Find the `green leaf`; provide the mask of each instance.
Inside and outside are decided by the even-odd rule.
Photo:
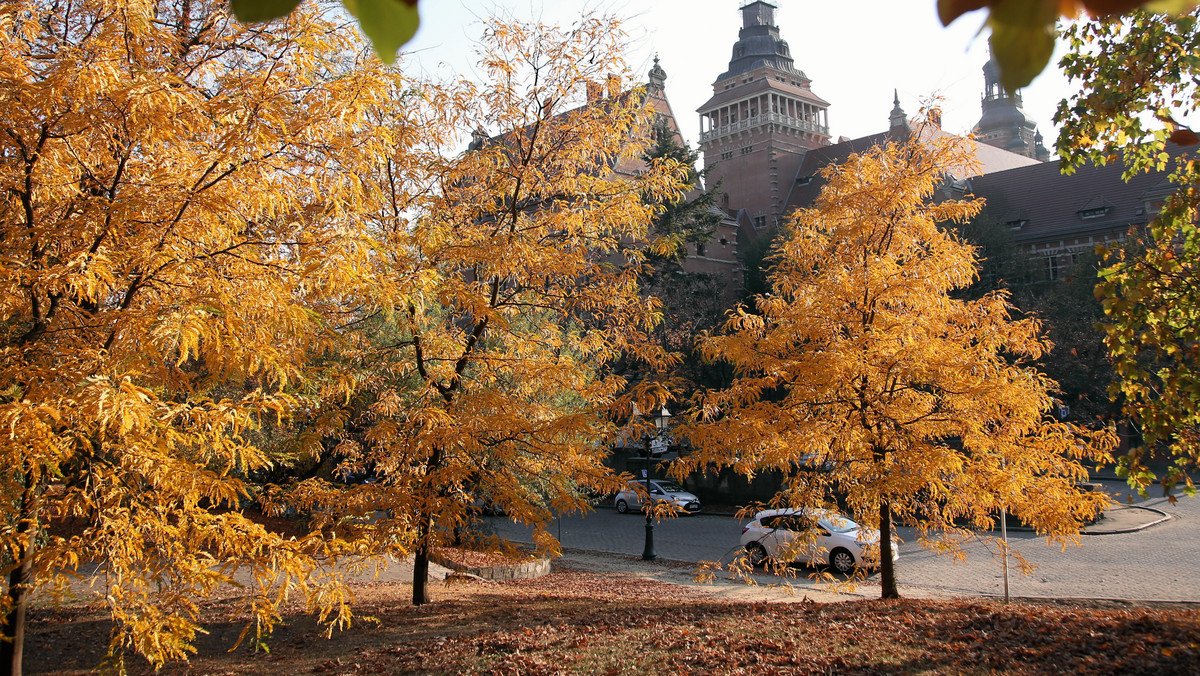
[[[371,42],[376,53],[383,62],[390,65],[395,61],[396,51],[413,37],[419,25],[419,17],[416,0],[342,0],[344,6],[357,19],[361,29]]]
[[[230,6],[236,18],[243,23],[265,22],[285,16],[291,12],[299,5],[301,0],[230,0]]]
[[[991,43],[994,56],[1000,67],[1002,87],[1011,92],[1026,86],[1043,71],[1052,58],[1056,36],[1053,20],[1045,25],[1026,21],[1010,23],[1003,22],[1003,15],[993,12],[989,22],[992,28]]]

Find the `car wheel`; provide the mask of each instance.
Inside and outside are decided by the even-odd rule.
[[[747,553],[747,557],[750,564],[755,567],[763,565],[769,557],[763,545],[757,542],[750,542],[745,547]]]
[[[618,500],[616,503],[616,508],[619,513],[624,514],[629,511],[628,505],[625,500]]]
[[[853,555],[847,550],[843,548],[837,548],[832,551],[829,556],[829,563],[831,567],[839,573],[848,574],[852,573],[855,567],[855,561]]]

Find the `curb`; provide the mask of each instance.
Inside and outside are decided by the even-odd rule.
[[[1134,533],[1151,527],[1172,519],[1171,515],[1159,509],[1134,505],[1120,505],[1120,509],[1136,509],[1152,513],[1156,515],[1147,521],[1134,526],[1106,529],[1099,529],[1086,527],[1080,530],[1081,535],[1108,535]],[[703,511],[692,516],[711,516],[733,518],[738,518],[735,513]],[[1033,528],[1021,525],[1009,525],[1007,529],[1011,531],[1026,532],[1034,532]]]
[[[1086,528],[1081,533],[1085,535],[1107,535],[1137,532],[1151,527],[1172,519],[1173,517],[1165,512],[1155,508],[1131,505],[1121,507],[1124,509],[1134,509],[1152,513],[1158,515],[1146,522],[1138,524],[1134,526],[1104,530],[1097,530]]]

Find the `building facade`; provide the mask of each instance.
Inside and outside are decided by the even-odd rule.
[[[812,81],[797,68],[776,21],[777,4],[766,0],[753,0],[740,7],[742,25],[726,71],[713,82],[713,96],[698,109],[701,125],[700,146],[709,181],[721,181],[722,204],[731,219],[724,241],[734,243],[731,259],[736,260],[736,245],[762,235],[785,219],[792,210],[812,205],[822,186],[819,171],[871,146],[910,134],[913,128],[896,95],[880,134],[831,142],[827,102],[812,92]],[[991,57],[982,69],[981,118],[971,131],[976,143],[977,173],[949,177],[947,195],[972,195],[987,199],[989,215],[1003,228],[1011,229],[1013,241],[1034,256],[1040,279],[1057,279],[1083,252],[1124,237],[1133,228],[1146,226],[1171,188],[1164,173],[1145,174],[1125,183],[1120,165],[1081,168],[1071,175],[1061,175],[1058,161],[1052,161],[1036,122],[1023,110],[1021,90],[1011,92],[1002,87],[998,63]],[[933,135],[943,134],[933,119]]]

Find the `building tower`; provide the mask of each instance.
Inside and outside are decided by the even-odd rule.
[[[777,5],[764,0],[752,0],[740,8],[744,20],[727,69],[713,84],[713,96],[698,109],[701,127],[700,143],[709,182],[720,180],[727,200],[724,206],[733,211],[745,209],[757,229],[773,225],[782,214],[788,186],[807,150],[830,144],[827,114],[829,104],[811,92],[809,78],[794,66],[787,42],[781,39],[774,15]]]
[[[982,115],[974,130],[975,137],[980,142],[1040,161],[1049,161],[1049,152],[1044,146],[1036,124],[1022,109],[1022,96],[1020,90],[1011,93],[1003,87],[1000,80],[1000,68],[989,45],[989,59],[983,67],[985,87],[981,103]]]
[[[889,136],[897,140],[902,140],[907,139],[912,130],[907,115],[901,107],[898,96],[898,89],[894,89],[894,104],[889,116]]]

